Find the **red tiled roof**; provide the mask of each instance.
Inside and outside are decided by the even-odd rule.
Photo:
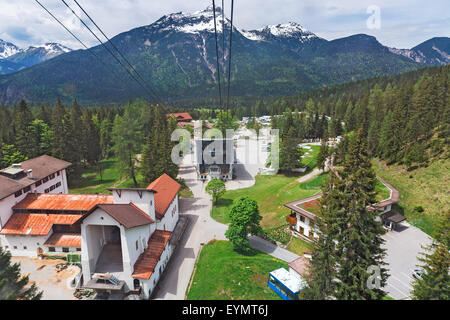
[[[25,213],[13,213],[9,220],[0,232],[3,235],[31,235],[40,236],[47,235],[54,224],[73,225],[82,215],[54,214],[47,214]]]
[[[169,176],[167,174],[163,174],[163,175],[151,183],[147,188],[156,191],[154,195],[155,205],[155,209],[156,217],[161,220],[164,216],[167,210],[175,197],[178,193],[181,187],[181,185]]]
[[[134,270],[132,276],[133,278],[146,279],[150,278],[171,236],[171,232],[167,231],[160,230],[156,230],[153,234],[149,240],[148,244],[148,248],[140,255],[134,266]]]
[[[61,247],[70,247],[81,248],[81,235],[79,234],[71,234],[57,233],[53,233],[47,240],[44,244],[44,246]]]
[[[166,114],[166,118],[168,118],[172,116],[172,115],[178,120],[176,121],[180,121],[187,122],[192,121],[192,118],[189,113],[173,113],[171,114]]]
[[[68,211],[66,210],[75,211],[88,211],[96,205],[99,204],[109,204],[113,203],[113,195],[98,195],[82,194],[78,195],[72,194],[39,194],[29,193],[24,199],[11,208],[14,209],[31,210],[49,210]]]

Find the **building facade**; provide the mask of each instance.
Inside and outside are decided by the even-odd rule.
[[[314,221],[319,218],[318,216],[318,212],[320,205],[320,199],[323,194],[319,194],[313,196],[285,204],[285,206],[292,212],[286,216],[286,220],[290,225],[291,230],[297,235],[306,240],[311,241],[319,237],[317,228],[314,224]],[[399,201],[399,192],[389,184],[381,178],[377,177],[390,191],[390,197],[367,208],[369,210],[377,210],[379,214],[376,220],[382,222],[387,229],[394,230],[406,219],[403,215],[393,210],[392,206]]]

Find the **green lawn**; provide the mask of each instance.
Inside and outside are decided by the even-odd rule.
[[[308,252],[313,250],[313,246],[312,244],[298,238],[294,237],[292,237],[292,238],[288,245],[286,249],[300,256],[303,256],[304,252]]]
[[[133,180],[129,178],[122,177],[117,167],[115,158],[111,158],[102,161],[103,167],[103,172],[101,177],[97,166],[83,169],[81,177],[78,181],[72,181],[69,186],[69,192],[73,194],[109,194],[108,188],[134,188],[135,186]],[[184,184],[178,195],[182,198],[192,198],[194,193],[186,186]],[[143,183],[143,176],[138,173],[137,175],[138,187],[147,187],[149,183]]]
[[[242,255],[234,251],[232,247],[232,243],[228,241],[212,241],[204,246],[199,257],[191,287],[187,295],[187,300],[282,300],[279,296],[269,288],[267,284],[269,272],[282,267],[288,268],[286,263],[280,260],[274,258],[269,255],[257,252],[253,255]]]
[[[421,168],[408,172],[404,166],[395,165],[387,166],[383,163],[376,160],[374,161],[377,174],[380,176],[400,192],[400,200],[397,209],[401,212],[408,218],[408,222],[419,228],[426,233],[430,235],[435,231],[440,218],[450,212],[450,204],[448,192],[448,187],[450,179],[450,159],[431,162],[430,167]],[[421,205],[425,212],[420,212],[414,208]]]
[[[320,185],[325,178],[326,174],[317,177],[305,183],[299,184],[296,180],[303,175],[293,175],[289,176],[282,174],[276,175],[257,175],[255,179],[255,185],[249,188],[227,191],[223,197],[219,199],[218,203],[214,205],[211,214],[214,219],[222,223],[229,223],[228,212],[234,199],[243,196],[248,196],[257,201],[260,212],[263,218],[261,224],[264,228],[279,226],[285,222],[285,216],[289,213],[288,209],[284,207],[284,204],[290,202],[319,193],[320,193]],[[312,146],[313,152],[303,159],[303,163],[309,167],[305,174],[311,171],[316,165],[316,160],[320,147],[318,146]]]
[[[81,177],[78,181],[71,182],[69,188],[70,193],[75,194],[94,194],[98,193],[105,194],[111,193],[106,188],[117,187],[135,187],[132,178],[127,179],[120,174],[116,164],[116,159],[111,158],[102,161],[103,167],[103,172],[101,177],[97,166],[83,169]],[[138,182],[140,178],[138,175]]]

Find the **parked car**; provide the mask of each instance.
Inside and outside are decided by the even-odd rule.
[[[415,279],[422,280],[422,277],[425,273],[426,272],[422,269],[414,269],[412,275]]]

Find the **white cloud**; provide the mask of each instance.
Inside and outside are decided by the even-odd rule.
[[[338,1],[324,0],[249,0],[241,1],[235,0],[235,22],[238,27],[246,29],[260,28],[268,24],[276,24],[291,21],[297,22],[318,35],[327,39],[332,39],[359,33],[366,33],[376,36],[381,43],[400,48],[409,48],[434,36],[450,36],[450,6],[448,0],[432,0],[424,4],[423,0],[342,0]],[[182,1],[175,0],[77,0],[110,37],[139,26],[151,24],[163,15],[181,11],[192,12],[205,8],[211,4],[211,0]],[[0,38],[14,43],[22,47],[49,42],[58,42],[73,48],[80,48],[79,43],[75,40],[60,26],[33,0],[0,0]],[[39,0],[46,6],[76,34],[89,45],[98,44],[92,36],[69,11],[60,0]],[[366,25],[366,21],[369,16],[365,10],[372,5],[380,6],[381,12],[381,30],[369,30]],[[228,16],[230,7],[230,0],[225,0]],[[72,0],[66,0],[71,7],[78,8]],[[216,0],[216,5],[221,6],[221,0]]]

